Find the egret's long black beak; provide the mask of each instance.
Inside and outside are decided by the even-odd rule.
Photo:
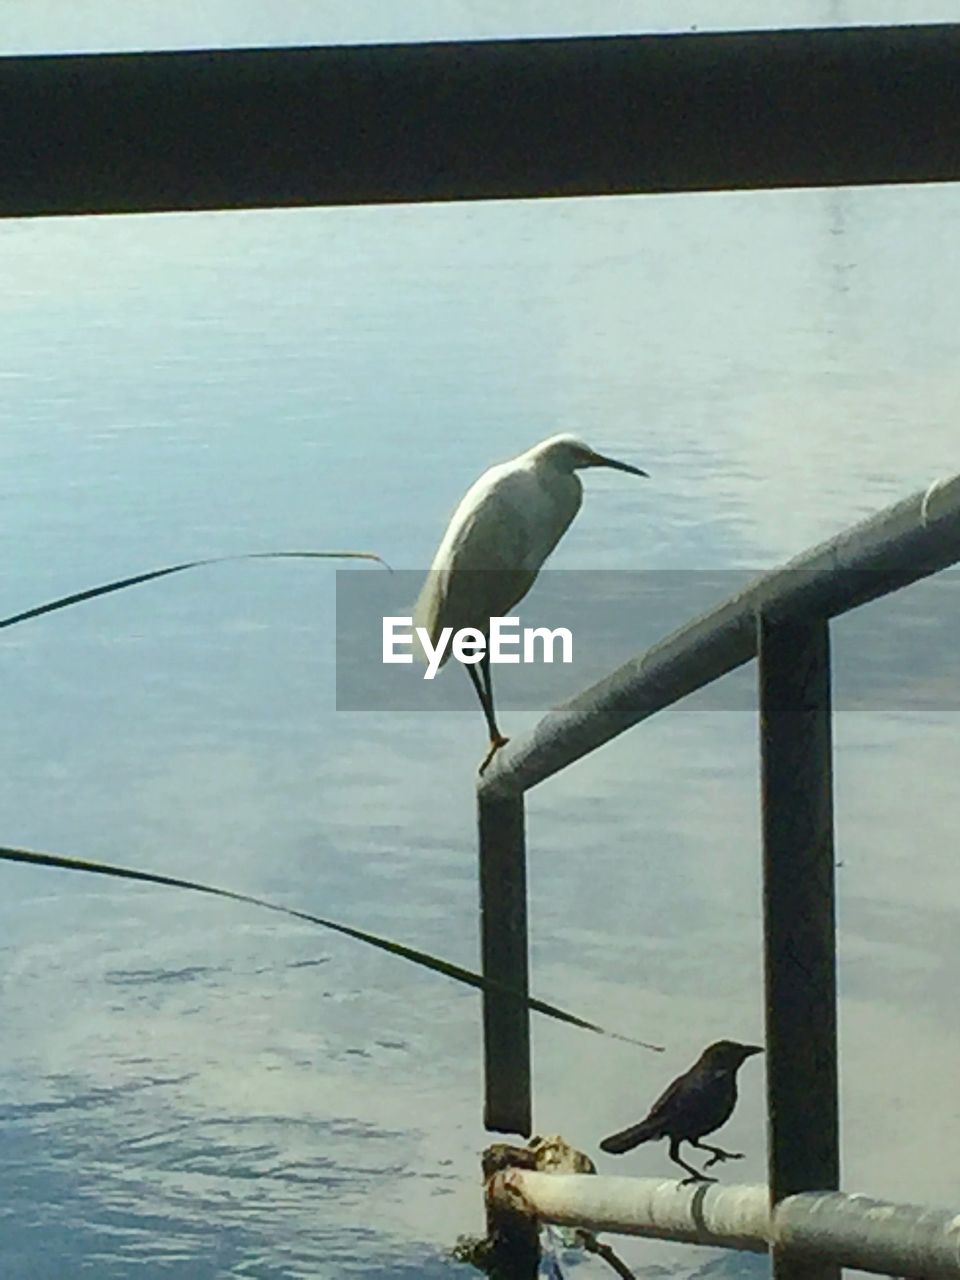
[[[595,453],[591,455],[591,465],[596,466],[600,466],[621,471],[641,477],[649,478],[648,473],[641,469],[629,464]]]

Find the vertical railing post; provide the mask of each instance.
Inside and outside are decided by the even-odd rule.
[[[511,991],[485,990],[483,997],[484,1068],[484,1123],[487,1130],[531,1136],[532,1129],[530,1038],[528,995],[529,981],[524,794],[493,797],[479,795],[480,898],[482,971],[485,978]]]
[[[760,617],[758,638],[763,850],[769,1183],[773,1204],[794,1192],[839,1189],[839,1148],[834,868],[829,630],[826,619],[781,622]],[[775,1280],[840,1280],[837,1265],[801,1263],[775,1250],[773,1260]]]

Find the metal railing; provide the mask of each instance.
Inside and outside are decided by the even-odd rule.
[[[959,180],[960,24],[947,24],[291,48],[0,57],[0,217],[585,196],[648,192],[783,188]]]
[[[488,1194],[492,1201],[516,1213],[519,1206],[540,1222],[753,1252],[782,1249],[806,1276],[819,1274],[819,1268],[843,1266],[874,1273],[929,1280],[960,1275],[960,1216],[952,1211],[898,1204],[834,1192],[809,1192],[788,1196],[771,1206],[767,1187],[747,1185],[688,1186],[658,1179],[561,1174],[512,1169],[494,1175]]]
[[[679,701],[756,657],[758,665],[761,762],[763,897],[769,1192],[773,1204],[806,1191],[837,1192],[839,1185],[836,964],[829,619],[932,574],[960,560],[960,475],[944,480],[858,524],[768,574],[545,716],[530,734],[504,747],[478,785],[482,956],[484,976],[525,995],[529,991],[524,793],[655,713]],[[529,1011],[521,1001],[488,991],[484,996],[485,1122],[487,1129],[529,1135],[532,1128]],[[839,1276],[838,1262],[795,1263],[773,1243],[777,1279]]]

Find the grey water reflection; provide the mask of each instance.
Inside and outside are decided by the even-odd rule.
[[[601,658],[622,661],[741,575],[771,566],[958,466],[960,190],[928,188],[34,222],[2,225],[0,503],[3,615],[112,577],[195,556],[278,548],[370,547],[401,572],[361,569],[346,577],[382,589],[427,563],[451,509],[483,468],[563,429],[651,471],[640,491],[591,475],[582,510],[520,614],[526,624],[550,601],[551,581],[586,571],[598,584],[663,583]],[[473,993],[307,926],[184,894],[7,865],[0,872],[0,1272],[5,1278],[435,1276],[460,1274],[445,1252],[458,1234],[479,1229],[479,1008]],[[336,574],[320,562],[211,566],[4,631],[2,841],[126,863],[259,894],[393,936],[471,966],[477,961],[473,781],[485,734],[462,673],[445,670],[430,690],[437,711],[337,712]],[[540,996],[668,1048],[662,1057],[536,1019],[536,1124],[595,1153],[599,1137],[631,1119],[712,1038],[762,1036],[756,734],[748,667],[729,701],[657,716],[529,796],[534,988]],[[953,579],[945,576],[835,624],[845,1184],[903,1200],[954,1204],[960,1128],[956,1107],[956,776]],[[630,1241],[622,1251],[643,1276],[734,1276],[765,1263]],[[735,1177],[764,1179],[762,1070],[755,1071],[724,1138],[747,1154]],[[668,1173],[665,1153],[654,1146],[600,1165],[606,1172]],[[508,729],[521,733],[538,715],[518,680]],[[602,617],[621,620],[615,589]]]

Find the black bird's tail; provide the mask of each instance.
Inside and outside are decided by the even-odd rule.
[[[662,1126],[657,1122],[647,1119],[605,1138],[599,1145],[602,1151],[612,1154],[622,1154],[643,1143],[663,1136]]]

